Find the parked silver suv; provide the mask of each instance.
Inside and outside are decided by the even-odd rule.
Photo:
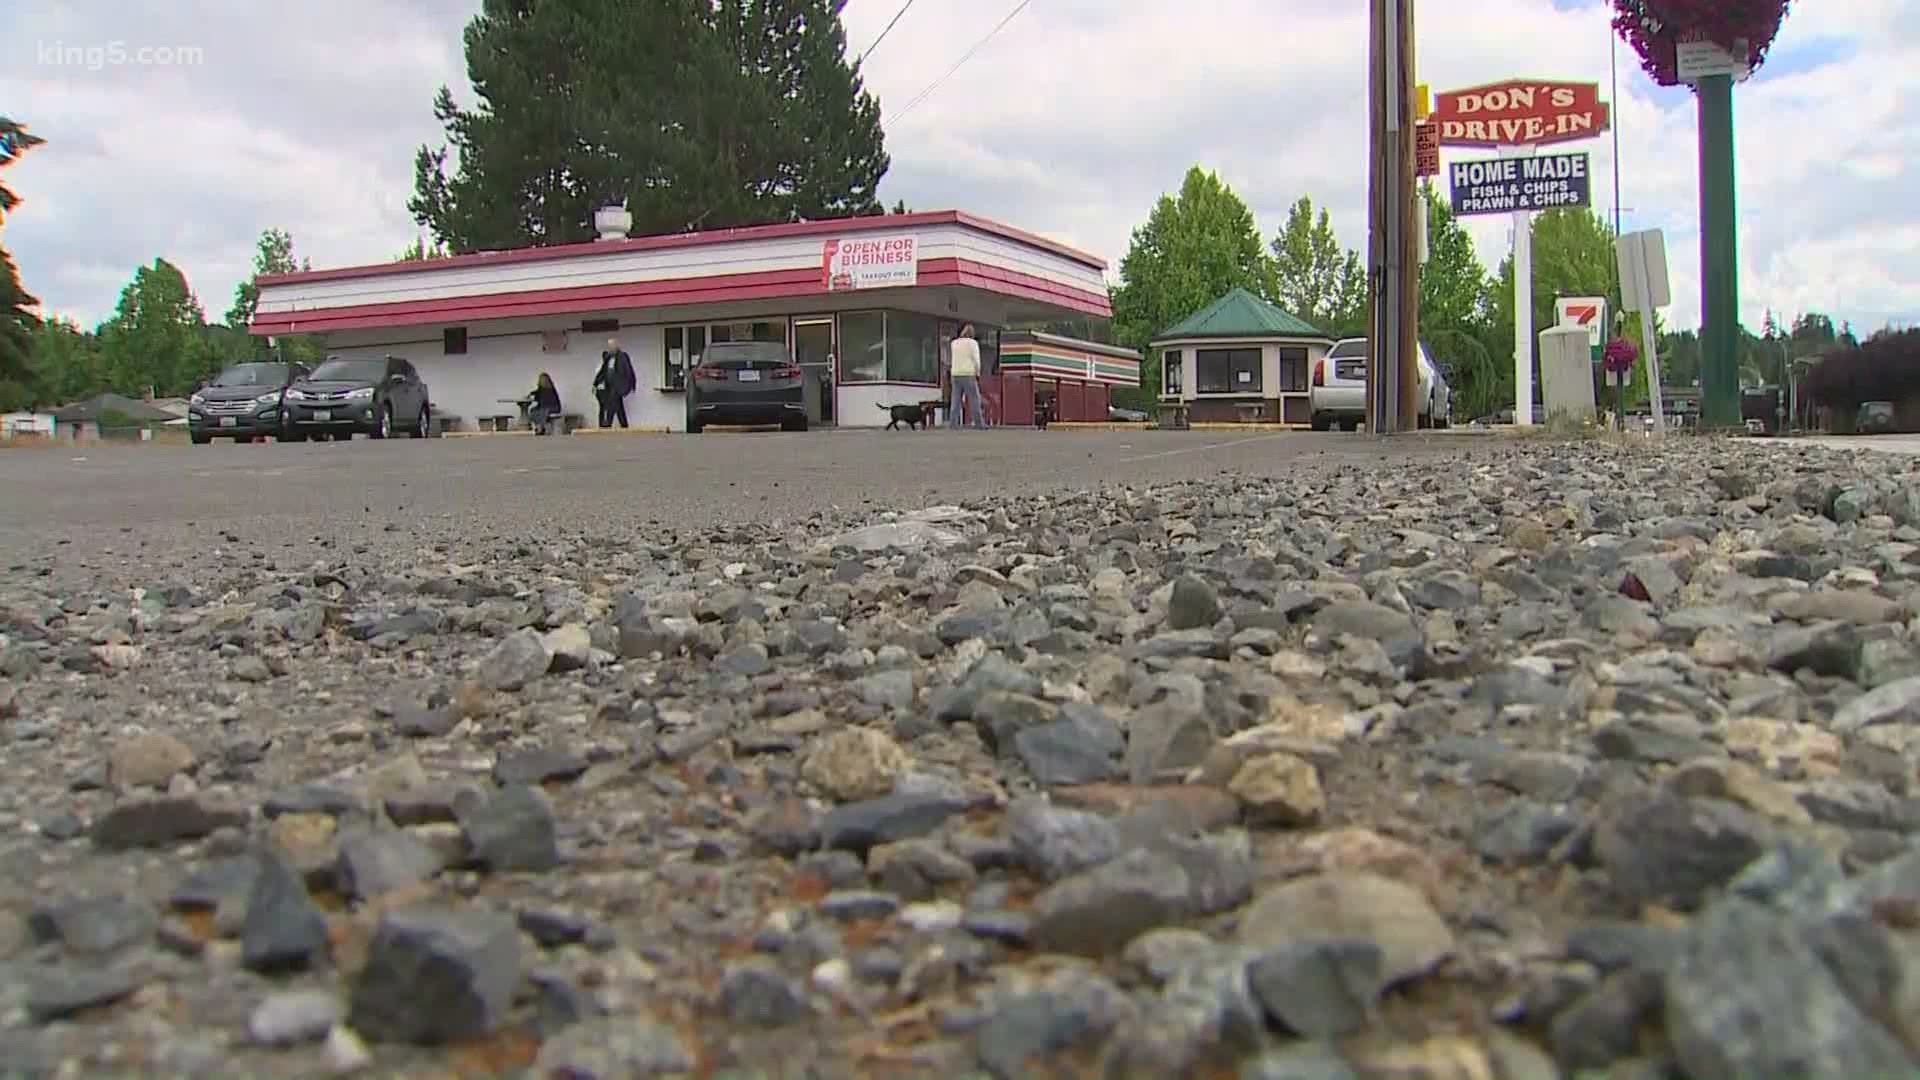
[[[1348,431],[1356,431],[1366,418],[1367,365],[1370,345],[1365,337],[1340,339],[1314,366],[1309,391],[1311,426],[1316,431],[1329,430],[1336,426]],[[1420,404],[1418,427],[1449,428],[1451,421],[1451,390],[1442,371],[1434,362],[1425,343],[1421,342],[1419,347],[1417,392]]]

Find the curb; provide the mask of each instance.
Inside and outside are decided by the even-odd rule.
[[[672,428],[662,425],[649,425],[624,428],[577,428],[570,434],[575,436],[614,437],[648,435],[665,435],[674,433]]]
[[[1081,431],[1125,431],[1152,430],[1155,426],[1150,422],[1145,421],[1135,422],[1118,421],[1100,422],[1065,422],[1055,421],[1049,423],[1046,430]]]
[[[473,439],[503,437],[532,437],[534,433],[530,430],[510,430],[506,431],[455,431],[443,432],[440,437],[446,439]]]
[[[1256,432],[1263,431],[1279,432],[1292,431],[1305,431],[1310,429],[1310,425],[1299,423],[1261,422],[1201,422],[1189,422],[1188,430],[1221,432],[1242,431]]]

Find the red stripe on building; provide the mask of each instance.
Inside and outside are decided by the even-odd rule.
[[[254,335],[306,333],[317,334],[353,329],[429,324],[453,324],[528,317],[827,295],[816,269],[796,269],[477,295],[462,297],[258,313],[249,330]],[[917,287],[968,286],[1003,295],[1045,302],[1098,317],[1111,317],[1109,297],[1047,280],[963,259],[932,259],[919,262]],[[876,306],[884,306],[883,293],[876,291]]]
[[[451,268],[471,268],[640,251],[681,249],[722,244],[909,229],[943,225],[960,225],[1059,256],[1103,272],[1106,268],[1105,259],[1017,228],[957,210],[947,210],[741,227],[737,228],[558,245],[456,255],[437,259],[406,261],[259,276],[257,285],[272,285],[337,280],[386,275],[429,272]]]

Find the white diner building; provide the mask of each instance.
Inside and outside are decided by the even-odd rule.
[[[876,426],[889,419],[879,406],[944,398],[947,345],[963,322],[975,324],[990,364],[997,362],[998,331],[1074,319],[1103,323],[1112,317],[1102,259],[1053,241],[960,211],[924,212],[628,238],[626,211],[602,211],[595,218],[602,237],[592,242],[263,276],[251,331],[255,336],[318,335],[332,353],[360,356],[394,355],[410,360],[428,382],[435,412],[471,429],[479,419],[516,412],[502,400],[525,396],[542,370],[553,375],[566,411],[596,422],[591,382],[608,339],[617,338],[633,360],[639,386],[626,402],[633,426],[685,430],[685,378],[708,342],[736,340],[782,341],[806,370],[809,420],[817,426]]]

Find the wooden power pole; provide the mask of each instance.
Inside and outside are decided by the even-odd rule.
[[[1370,317],[1369,336],[1368,421],[1370,431],[1383,434],[1415,430],[1419,412],[1417,353],[1419,238],[1416,218],[1415,155],[1413,0],[1371,0],[1370,77],[1371,144],[1369,250]]]

